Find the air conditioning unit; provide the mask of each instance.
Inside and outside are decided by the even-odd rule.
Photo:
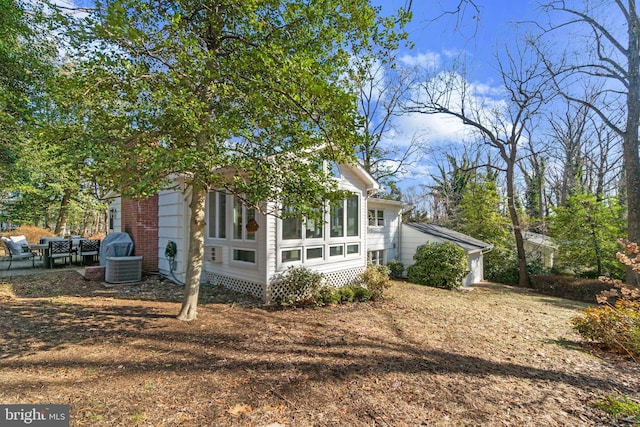
[[[210,261],[217,264],[222,263],[223,251],[222,253],[223,248],[218,246],[216,246],[210,248]]]
[[[141,280],[142,268],[141,269],[142,256],[125,256],[121,257],[106,257],[105,281],[108,283],[120,283],[137,282]]]

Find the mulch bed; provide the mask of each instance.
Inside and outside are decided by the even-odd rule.
[[[109,286],[101,282],[89,282],[73,271],[0,280],[0,403],[70,403],[71,425],[150,426],[413,426],[417,425],[440,426],[480,425],[495,426],[566,426],[615,425],[606,415],[589,403],[615,391],[640,399],[640,367],[621,356],[606,355],[582,346],[568,322],[584,304],[536,294],[520,289],[488,284],[458,293],[395,282],[385,301],[303,309],[269,307],[219,287],[202,287],[198,319],[187,323],[176,320],[183,288],[152,276],[141,283]]]

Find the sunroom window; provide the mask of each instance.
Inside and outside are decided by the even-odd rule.
[[[246,224],[251,220],[256,218],[256,210],[253,208],[249,208],[243,205],[242,201],[239,197],[234,197],[233,212],[233,239],[240,240],[256,240],[255,233],[249,232],[246,228]]]
[[[345,223],[346,225],[346,235],[350,237],[359,235],[359,199],[357,195],[351,197],[345,201],[339,201],[332,204],[331,209],[330,221],[331,231],[330,237],[345,237]]]
[[[208,215],[208,236],[211,238],[218,238],[222,239],[226,238],[226,195],[223,193],[213,191],[208,193],[209,202]]]
[[[289,207],[285,207],[282,211],[282,236],[283,240],[297,240],[302,239],[302,222],[299,218],[291,217],[286,217],[293,212],[293,208]]]

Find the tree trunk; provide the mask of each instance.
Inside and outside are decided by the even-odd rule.
[[[193,184],[191,189],[189,241],[184,296],[180,313],[177,317],[180,320],[188,321],[196,319],[197,315],[197,308],[201,274],[202,269],[204,246],[205,218],[205,203],[207,191],[204,187],[199,184]]]
[[[635,8],[635,2],[631,2],[634,6],[629,10],[628,27],[629,44],[627,52],[629,81],[627,101],[627,113],[626,130],[623,142],[623,149],[626,168],[628,223],[628,239],[633,242],[640,242],[640,159],[638,151],[638,132],[640,117],[640,24]],[[637,285],[637,275],[632,269],[627,268],[627,283]]]
[[[68,216],[68,209],[71,198],[71,190],[67,188],[64,192],[63,197],[60,204],[60,209],[57,222],[54,230],[54,234],[61,235],[66,227]]]
[[[515,188],[514,173],[515,165],[512,160],[507,166],[506,178],[507,192],[507,200],[509,213],[513,228],[516,245],[519,275],[519,287],[530,287],[530,281],[528,272],[522,232],[515,202]]]

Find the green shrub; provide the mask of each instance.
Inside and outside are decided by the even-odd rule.
[[[384,290],[391,286],[389,278],[390,271],[388,267],[381,265],[375,265],[369,264],[359,278],[360,280],[370,293],[370,299],[374,301],[383,299]]]
[[[293,266],[288,268],[280,284],[287,289],[287,296],[278,301],[281,303],[299,305],[315,305],[318,301],[324,278],[322,274],[311,270],[303,266]]]
[[[581,315],[573,318],[572,323],[575,330],[581,335],[588,340],[602,344],[611,350],[628,354],[636,358],[640,358],[640,301],[630,301],[624,298],[619,298],[613,306],[608,304],[598,307],[591,307],[583,310]]]
[[[354,299],[354,291],[351,286],[343,286],[345,287],[338,288],[339,302],[341,303],[345,303],[352,302]]]
[[[393,279],[401,279],[404,271],[404,266],[401,262],[393,260],[386,264],[390,271],[390,277]]]
[[[350,285],[339,288],[336,290],[337,300],[336,302],[342,303],[357,302],[365,302],[371,300],[371,292],[367,289],[361,286],[357,285]]]
[[[369,301],[371,299],[372,295],[371,293],[368,289],[361,286],[354,285],[352,286],[354,293],[354,301],[363,302]]]
[[[336,288],[329,286],[321,286],[317,293],[315,299],[314,297],[315,304],[320,306],[334,304],[340,302],[340,297],[338,292]]]
[[[531,282],[531,287],[537,291],[548,295],[591,303],[597,302],[597,295],[604,291],[610,289],[611,285],[598,280],[579,278],[566,275],[550,275],[534,275],[530,276]]]
[[[462,284],[462,279],[470,272],[467,268],[467,256],[463,249],[453,243],[447,242],[441,243],[428,243],[417,248],[416,254],[413,257],[416,262],[408,268],[408,280],[413,283],[447,289],[452,289],[459,288]]]

